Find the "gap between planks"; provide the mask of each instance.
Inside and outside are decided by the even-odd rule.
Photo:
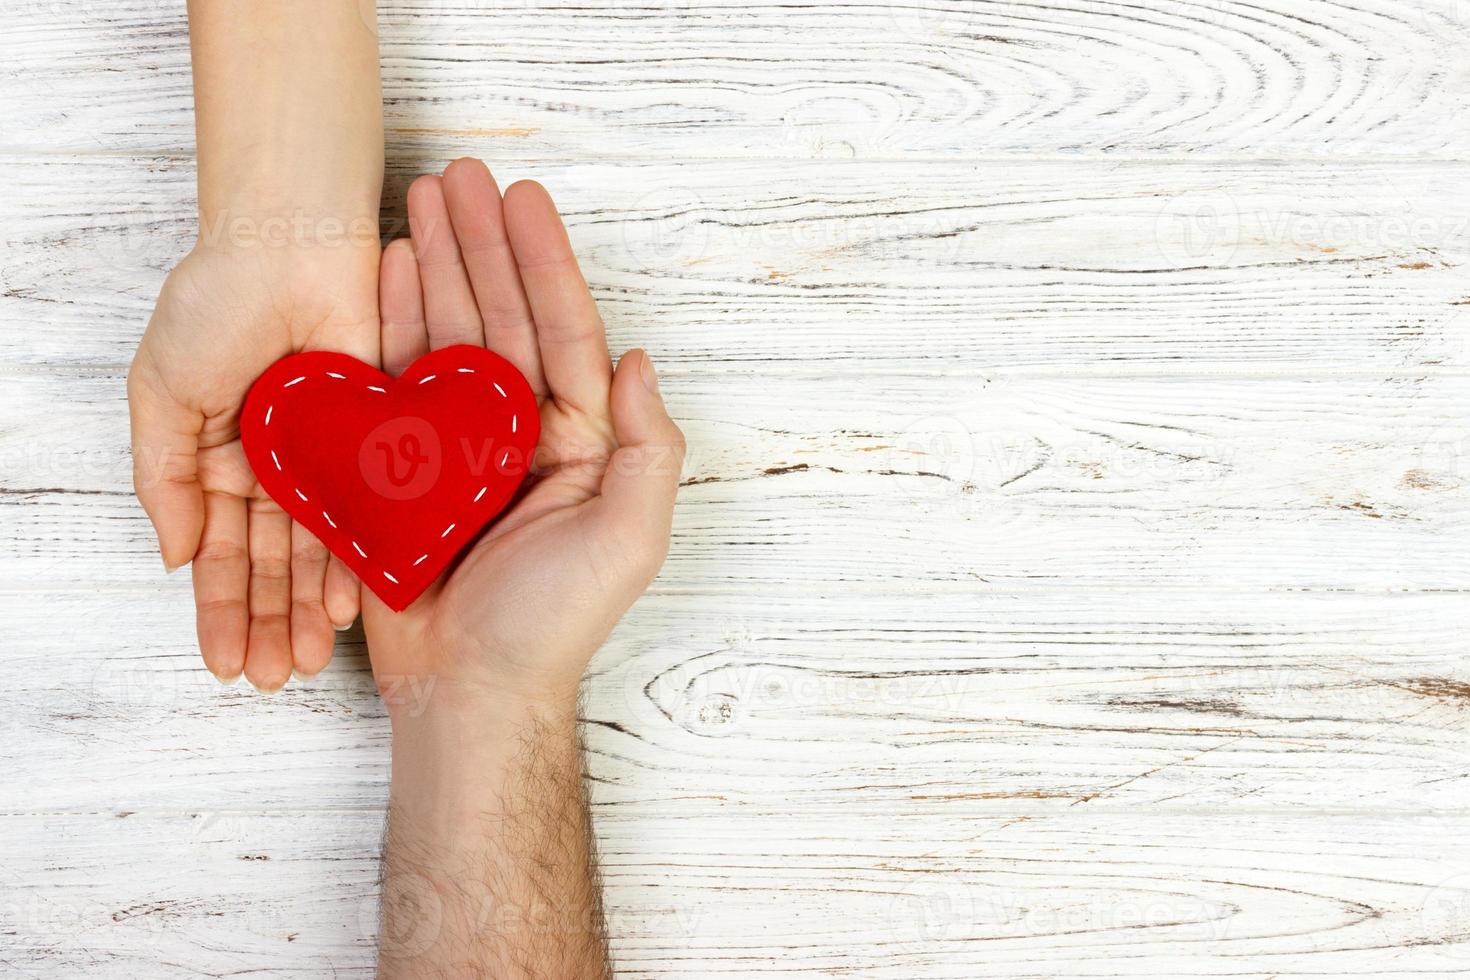
[[[676,359],[664,356],[659,365],[660,378],[701,379],[715,372],[722,376],[747,374],[799,378],[820,377],[889,378],[1007,378],[1048,380],[1074,378],[1127,379],[1214,378],[1253,380],[1292,380],[1462,378],[1470,379],[1470,368],[1429,365],[1411,368],[1329,368],[1319,367],[1296,369],[1223,368],[1193,369],[1171,365],[1142,366],[1126,362],[1105,361],[1085,368],[987,368],[983,365],[952,369],[920,369],[909,366],[889,368],[848,368],[831,361],[809,367],[790,361],[770,362],[719,362],[707,367],[682,364]],[[129,370],[128,364],[0,364],[0,377],[64,378],[69,377],[116,377],[121,383]]]
[[[963,581],[928,580],[909,586],[878,580],[848,580],[822,584],[732,581],[718,586],[660,586],[657,582],[644,592],[645,596],[706,598],[745,595],[809,598],[851,594],[896,596],[961,595],[1071,595],[1160,593],[1175,596],[1312,596],[1333,595],[1356,596],[1425,596],[1442,594],[1457,602],[1470,593],[1470,587],[1370,588],[1342,587],[1284,587],[1268,588],[1244,586],[1236,588],[1150,582],[1142,584],[1040,584],[1008,583],[1003,585],[979,580]],[[193,592],[184,568],[179,569],[180,586],[164,585],[142,581],[126,584],[120,583],[76,584],[44,583],[33,586],[0,585],[0,600],[13,596],[90,594],[94,595],[170,595],[175,591],[185,594]]]
[[[966,165],[1070,164],[1094,166],[1100,163],[1134,164],[1316,166],[1344,167],[1461,165],[1470,163],[1470,156],[1421,154],[1345,156],[1292,156],[1235,154],[1213,155],[1182,151],[1119,154],[1102,151],[1083,151],[1075,153],[1009,153],[966,155],[960,159],[952,155],[919,156],[906,154],[841,157],[661,155],[655,154],[602,155],[582,154],[527,156],[497,154],[493,159],[498,167],[541,164],[560,166],[593,164],[643,165],[680,164],[800,165],[860,167],[866,165],[912,165],[918,167],[962,163]],[[0,157],[44,159],[121,159],[150,157],[178,161],[196,160],[194,150],[178,147],[102,148],[49,148],[38,146],[0,144]],[[435,145],[395,144],[387,142],[387,171],[436,162],[446,164],[456,157],[446,155]],[[486,143],[486,137],[465,137],[465,145]],[[424,157],[419,149],[435,154]]]

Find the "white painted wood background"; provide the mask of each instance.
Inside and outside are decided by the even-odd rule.
[[[1470,128],[1470,5],[1463,0],[915,0],[762,4],[650,0],[386,0],[382,30],[393,209],[412,176],[464,152],[484,155],[504,177],[538,176],[558,195],[618,347],[648,345],[694,448],[667,570],[596,660],[585,691],[589,760],[618,973],[625,978],[1470,976]],[[123,374],[164,272],[186,247],[193,208],[192,124],[184,16],[180,0],[10,0],[0,21],[0,623],[0,973],[7,977],[367,977],[373,965],[376,861],[388,769],[387,732],[356,633],[324,676],[270,699],[213,684],[196,660],[188,579],[164,579],[129,483]]]

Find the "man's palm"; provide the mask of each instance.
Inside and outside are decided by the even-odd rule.
[[[650,361],[640,350],[624,356],[614,372],[596,307],[579,272],[554,204],[539,184],[518,183],[501,196],[484,164],[466,159],[452,164],[443,177],[422,178],[408,196],[414,243],[394,243],[383,260],[383,364],[395,376],[428,349],[459,343],[482,344],[508,358],[526,376],[541,403],[541,436],[529,487],[447,576],[401,614],[364,594],[364,618],[375,674],[390,703],[412,696],[428,678],[497,689],[505,695],[564,696],[573,691],[589,657],[656,573],[665,556],[684,440],[662,405]]]

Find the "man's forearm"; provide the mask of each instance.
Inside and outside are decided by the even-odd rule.
[[[369,216],[375,230],[383,172],[382,109],[374,1],[370,0],[188,0],[194,76],[201,218],[205,235],[229,222],[300,217],[314,227],[321,222],[350,224]]]
[[[489,976],[504,980],[551,977],[561,980],[602,980],[608,972],[600,899],[596,883],[574,708],[482,706],[471,714],[442,706],[433,699],[419,717],[395,717],[392,791],[383,865],[383,915],[379,970],[380,978]]]

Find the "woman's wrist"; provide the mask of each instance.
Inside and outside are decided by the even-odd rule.
[[[254,200],[237,200],[218,210],[201,209],[194,251],[209,253],[219,252],[299,255],[304,252],[329,253],[350,250],[377,255],[382,240],[378,201],[364,194],[361,200],[312,203],[308,191],[295,191],[286,196]]]
[[[359,228],[366,218],[375,241],[383,168],[383,143],[377,38],[372,5],[355,0],[322,0],[304,5],[290,0],[259,0],[245,5],[223,0],[191,0],[190,23],[193,44],[201,240],[215,244],[232,240],[273,238],[309,243],[336,236],[338,226]]]

